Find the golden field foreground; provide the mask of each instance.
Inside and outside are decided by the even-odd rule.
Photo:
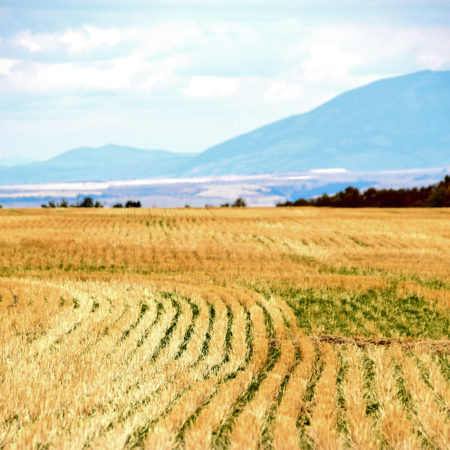
[[[381,448],[448,448],[450,444],[450,213],[449,209],[357,210],[298,208],[283,209],[212,208],[208,209],[108,209],[0,210],[0,448],[226,448]]]

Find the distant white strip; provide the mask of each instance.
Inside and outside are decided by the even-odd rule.
[[[327,174],[346,173],[347,171],[347,170],[343,168],[331,168],[327,169],[317,169],[311,170],[311,173],[320,174]]]
[[[125,180],[102,182],[84,182],[62,183],[26,184],[0,186],[0,191],[24,191],[33,192],[37,190],[44,191],[82,191],[105,190],[111,188],[124,187],[162,185],[183,184],[216,183],[219,182],[238,182],[260,180],[279,180],[310,179],[313,177],[303,175],[299,176],[255,175],[230,175],[226,176],[217,176],[186,178],[163,178],[130,180]]]
[[[68,199],[71,198],[76,198],[81,196],[88,195],[100,196],[104,193],[102,191],[94,190],[89,191],[83,190],[84,191],[56,190],[42,191],[36,190],[25,191],[18,192],[18,191],[6,193],[0,193],[0,198],[25,198],[30,197],[37,198],[44,198],[48,197],[61,196]]]
[[[0,185],[0,198],[53,197],[75,198],[84,195],[103,195],[108,189],[118,189],[138,187],[164,186],[189,184],[194,185],[221,185],[239,184],[243,185],[255,183],[259,185],[274,186],[287,182],[304,181],[319,183],[337,181],[350,183],[361,180],[383,181],[382,185],[390,185],[394,182],[404,184],[408,178],[420,176],[442,176],[450,172],[450,168],[415,169],[373,172],[351,172],[341,168],[332,169],[315,169],[310,171],[279,174],[244,175],[211,176],[187,178],[163,178],[109,181],[105,182],[79,182],[34,184]]]

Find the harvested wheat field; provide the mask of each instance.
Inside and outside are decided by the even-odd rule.
[[[301,208],[281,209],[220,208],[203,209],[68,209],[44,210],[0,210],[0,448],[343,448],[448,448],[450,444],[450,211],[445,209],[351,210]]]

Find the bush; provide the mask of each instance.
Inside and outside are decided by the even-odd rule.
[[[122,203],[117,203],[112,206],[114,208],[123,208],[123,207]]]
[[[78,205],[78,207],[85,208],[93,208],[94,206],[94,200],[90,197],[85,197]]]
[[[126,208],[140,208],[141,206],[141,202],[139,201],[128,200],[125,205]]]
[[[245,207],[247,206],[246,202],[242,197],[238,197],[232,205],[232,207]]]
[[[44,208],[66,208],[69,206],[68,202],[64,199],[63,198],[59,204],[52,200],[48,201],[48,204],[42,204],[41,207]]]

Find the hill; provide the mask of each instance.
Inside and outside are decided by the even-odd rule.
[[[268,174],[306,171],[316,169],[344,168],[349,171],[364,172],[416,169],[443,168],[450,166],[450,72],[423,71],[407,75],[381,80],[344,93],[307,113],[296,115],[270,124],[224,142],[196,155],[158,150],[144,150],[110,144],[96,149],[86,147],[70,150],[47,161],[11,167],[0,167],[0,185],[31,183],[125,180],[144,178]]]
[[[0,176],[1,184],[41,183],[56,182],[87,181],[105,181],[109,180],[145,178],[174,175],[177,171],[192,155],[175,153],[163,150],[146,150],[110,144],[99,148],[84,147],[70,150],[47,161],[17,166],[9,168],[0,168]]]
[[[9,167],[19,165],[28,164],[36,161],[31,158],[11,155],[7,155],[1,156],[0,154],[0,167]]]
[[[188,162],[185,171],[192,175],[207,175],[267,173],[310,170],[320,168],[343,168],[353,171],[396,170],[416,168],[445,167],[450,164],[450,72],[423,71],[407,75],[381,80],[345,93],[307,113],[293,116],[265,126],[212,147]]]

